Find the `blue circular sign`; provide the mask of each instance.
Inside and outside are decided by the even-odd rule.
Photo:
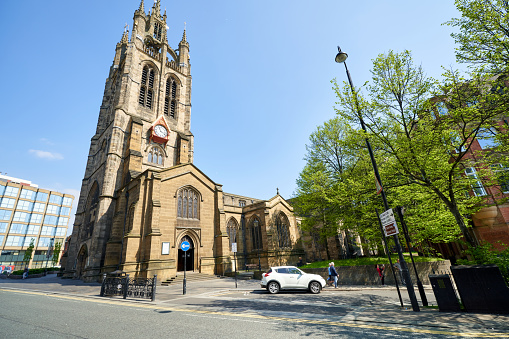
[[[183,251],[188,251],[190,248],[190,243],[188,241],[184,241],[180,244],[182,245],[180,246]]]

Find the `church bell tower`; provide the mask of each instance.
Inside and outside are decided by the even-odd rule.
[[[147,169],[162,170],[182,164],[193,162],[193,135],[190,130],[191,114],[191,66],[189,60],[189,46],[185,29],[177,49],[172,49],[167,39],[166,9],[161,16],[160,0],[156,1],[147,14],[142,0],[134,15],[132,31],[125,28],[120,41],[116,45],[114,58],[106,82],[96,130],[92,138],[85,173],[82,184],[74,226],[69,248],[65,275],[89,281],[97,280],[104,262],[106,245],[110,240],[112,222],[121,209],[117,206],[121,193],[131,180]]]

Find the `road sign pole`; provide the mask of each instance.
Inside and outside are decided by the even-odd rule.
[[[187,241],[183,241],[180,246],[182,251],[184,252],[184,270],[183,289],[183,293],[185,296],[186,292],[186,278],[187,260],[187,252],[190,248],[190,243]]]
[[[186,269],[187,263],[186,265],[187,252],[184,252],[184,272],[183,289],[183,295],[187,294],[186,293]]]

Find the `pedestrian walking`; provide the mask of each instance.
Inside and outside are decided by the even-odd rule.
[[[332,266],[332,263],[329,263],[328,272],[327,286],[331,286],[333,283],[332,274],[331,276],[331,271],[330,267]]]
[[[378,264],[374,267],[376,267],[378,273],[381,280],[381,284],[384,285],[385,273],[385,268],[384,264]]]
[[[338,274],[334,266],[334,262],[331,262],[329,265],[329,275],[334,284],[334,288],[337,288],[337,284]]]
[[[400,261],[398,258],[395,264],[394,262],[394,268],[398,271],[402,285],[406,285],[405,279],[404,278],[402,272]]]

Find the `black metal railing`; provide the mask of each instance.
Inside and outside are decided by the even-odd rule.
[[[125,274],[109,276],[105,273],[103,276],[100,295],[101,297],[110,296],[122,296],[125,300],[127,297],[136,298],[146,298],[155,301],[157,278],[157,274],[152,278],[129,278],[129,274]]]

